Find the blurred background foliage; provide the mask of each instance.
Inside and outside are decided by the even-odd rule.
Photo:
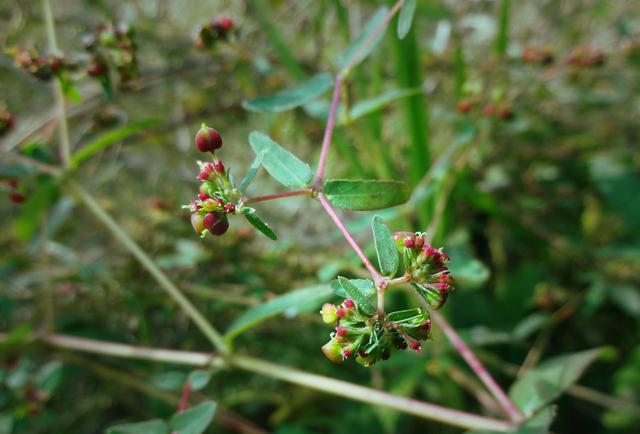
[[[400,42],[393,24],[372,56],[354,72],[347,91],[350,104],[390,92],[391,97],[373,112],[344,123],[337,129],[328,172],[331,177],[396,179],[409,182],[414,189],[410,203],[380,213],[394,230],[428,230],[452,257],[451,269],[458,283],[444,311],[504,386],[545,358],[603,346],[602,355],[560,402],[552,432],[631,433],[639,432],[640,370],[640,147],[640,4],[632,1],[471,1],[419,0],[412,31]],[[251,113],[241,108],[244,100],[276,92],[321,71],[336,72],[336,58],[383,1],[364,0],[128,1],[53,0],[60,48],[69,59],[87,60],[81,37],[104,22],[127,22],[134,30],[141,77],[115,89],[111,102],[95,80],[73,73],[82,100],[69,106],[70,139],[77,150],[107,132],[144,122],[142,129],[87,159],[74,175],[161,266],[219,329],[225,330],[248,308],[292,290],[330,281],[338,274],[360,276],[360,263],[316,203],[298,197],[257,206],[281,238],[273,243],[236,218],[224,237],[199,241],[180,205],[188,202],[196,190],[193,135],[203,120],[220,131],[226,143],[220,153],[238,180],[253,162],[247,141],[248,132],[260,129],[310,163],[317,161],[329,96],[305,108],[277,114]],[[17,69],[11,57],[0,54],[0,101],[15,117],[17,125],[2,138],[1,178],[16,179],[27,200],[19,205],[8,200],[10,187],[5,184],[0,203],[0,329],[20,342],[46,318],[47,293],[52,294],[56,332],[134,344],[200,351],[211,350],[205,339],[132,257],[48,176],[9,156],[22,155],[47,163],[58,163],[52,88]],[[4,345],[0,349],[0,433],[97,432],[114,423],[172,415],[188,369],[55,351],[39,345]],[[236,350],[319,373],[469,411],[497,414],[482,388],[439,331],[422,354],[402,354],[372,368],[330,364],[318,350],[329,334],[317,314],[318,303],[292,308],[236,338]],[[222,408],[209,432],[345,433],[456,432],[460,430],[243,373],[214,372],[208,385],[195,395],[216,400]],[[46,52],[46,35],[39,1],[1,2],[0,39],[3,48],[35,45]],[[219,15],[233,18],[238,33],[207,51],[193,47],[196,26]],[[369,229],[372,213],[347,213],[348,225],[373,255]],[[250,191],[257,195],[281,190],[263,171]],[[389,305],[400,308],[415,301],[401,291],[390,293]],[[590,66],[574,61],[580,53],[603,58]],[[526,58],[527,49],[545,53],[544,60]]]

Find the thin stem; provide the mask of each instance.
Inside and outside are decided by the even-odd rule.
[[[318,198],[321,204],[327,213],[332,219],[347,241],[360,258],[364,265],[371,275],[376,283],[384,279],[364,253],[361,248],[355,240],[333,208],[323,194],[319,194]]]
[[[246,203],[252,203],[268,201],[283,198],[297,196],[301,196],[310,195],[313,191],[310,189],[301,189],[287,192],[270,194],[266,195],[249,198],[246,199]]]
[[[390,286],[408,282],[410,281],[411,277],[411,276],[407,274],[393,279],[387,279],[387,285]]]
[[[489,373],[484,366],[453,328],[444,317],[438,311],[431,311],[433,317],[455,348],[492,394],[514,423],[521,423],[525,419],[523,415]]]
[[[181,397],[177,408],[178,412],[183,412],[188,406],[189,399],[192,389],[192,384],[190,380],[187,380],[184,385],[183,388]]]
[[[195,323],[215,347],[222,353],[228,353],[228,349],[223,338],[220,334],[212,325],[183,294],[157,265],[140,247],[97,202],[93,197],[75,182],[70,181],[68,185],[73,192],[78,196],[83,203],[106,228],[109,229],[114,236],[141,264],[155,279],[159,284],[174,300],[181,308]]]
[[[338,76],[335,81],[331,106],[323,138],[319,162],[318,163],[316,175],[316,183],[315,181],[316,189],[320,187],[322,183],[325,169],[333,132],[342,89],[343,81],[341,76]]]
[[[506,432],[514,427],[510,422],[476,415],[384,392],[323,376],[309,373],[289,367],[250,357],[234,355],[226,358],[226,362],[237,368],[320,391],[371,404],[385,406],[405,413],[451,425],[468,429]],[[225,363],[222,359],[212,354],[141,347],[61,335],[39,336],[40,340],[54,347],[85,352],[173,364],[179,364],[193,366],[204,366],[217,362]],[[0,334],[0,342],[7,336]]]
[[[56,80],[55,91],[55,98],[57,109],[58,123],[60,146],[60,156],[64,167],[67,168],[70,166],[71,156],[71,149],[67,124],[66,117],[65,99],[64,94],[60,80]],[[50,0],[42,0],[42,6],[45,22],[49,47],[50,54],[55,55],[60,54],[57,42],[55,30],[55,24],[51,7]]]

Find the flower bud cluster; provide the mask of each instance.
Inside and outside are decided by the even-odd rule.
[[[0,136],[4,135],[7,132],[12,129],[15,122],[14,116],[2,105],[0,105]]]
[[[337,323],[335,331],[331,333],[329,342],[322,346],[322,351],[328,359],[335,363],[340,363],[347,359],[352,358],[360,365],[368,367],[381,360],[388,360],[394,351],[402,351],[409,348],[415,351],[421,351],[421,342],[430,338],[431,322],[428,313],[421,309],[413,309],[391,313],[385,316],[376,315],[370,316],[363,315],[352,300],[348,299],[338,306],[328,303],[324,304],[321,311],[323,321],[328,324]]]
[[[203,124],[196,136],[195,143],[197,149],[202,152],[212,152],[213,162],[197,162],[199,169],[198,179],[201,183],[197,197],[190,204],[183,207],[190,210],[192,226],[196,232],[203,237],[208,233],[217,236],[224,234],[229,228],[228,214],[237,214],[241,211],[242,205],[239,201],[241,196],[234,184],[232,179],[222,160],[217,158],[215,151],[222,147],[222,139],[217,131]]]
[[[200,26],[195,39],[195,44],[197,48],[204,49],[209,49],[214,47],[218,41],[227,41],[235,30],[235,22],[230,18],[226,17],[222,17],[218,19],[213,19]]]
[[[9,191],[9,199],[13,202],[17,204],[24,202],[26,200],[26,196],[22,192],[19,184],[17,180],[13,178],[9,178],[4,181]]]
[[[136,56],[136,48],[133,29],[126,24],[112,25],[106,24],[99,27],[94,34],[85,36],[84,41],[85,49],[92,55],[92,60],[86,71],[89,76],[103,80],[108,80],[110,68],[116,69],[121,83],[125,83],[131,80],[139,77],[139,73]]]
[[[421,232],[414,233],[396,233],[394,237],[396,244],[403,258],[406,275],[409,276],[409,280],[432,308],[438,309],[446,302],[449,292],[454,289],[451,275],[448,268],[449,256],[441,249],[437,249],[425,242],[425,234]]]
[[[28,49],[21,47],[17,47],[7,50],[7,53],[14,58],[16,65],[32,76],[43,81],[49,81],[55,76],[60,74],[64,71],[71,69],[71,65],[63,57],[52,55],[46,56],[42,55],[34,48]]]

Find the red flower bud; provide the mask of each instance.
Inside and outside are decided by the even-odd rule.
[[[485,116],[489,117],[492,116],[494,112],[494,108],[493,105],[489,104],[490,105],[486,105],[482,110],[482,112]]]
[[[419,341],[415,340],[410,340],[409,344],[412,349],[417,352],[421,350],[421,345]]]
[[[199,193],[198,196],[199,199],[203,201],[204,201],[210,198],[210,196],[208,194],[204,193]]]
[[[351,357],[352,353],[353,353],[351,349],[349,348],[344,348],[341,353],[344,359]]]
[[[107,71],[107,68],[105,64],[100,62],[93,62],[87,69],[87,74],[93,77],[100,77],[105,75]]]
[[[228,203],[223,206],[223,208],[225,213],[234,213],[235,211],[235,205],[230,203]]]
[[[225,32],[230,30],[234,27],[234,23],[232,19],[227,17],[223,17],[218,21],[218,25],[221,30],[225,31]]]
[[[355,304],[353,300],[349,299],[347,299],[343,302],[343,306],[348,309],[351,309],[355,308]]]
[[[196,136],[195,142],[197,149],[201,152],[213,152],[218,149],[222,146],[222,139],[219,133],[215,129],[208,127],[203,123],[201,128],[198,132]]]
[[[15,203],[20,203],[24,202],[26,198],[25,197],[24,195],[18,192],[11,192],[10,195],[10,200],[14,202]]]
[[[341,337],[345,337],[346,336],[348,331],[347,330],[345,327],[341,327],[340,326],[336,327],[336,335]]]
[[[472,106],[472,103],[468,100],[460,100],[457,104],[457,111],[461,113],[467,113],[471,110]]]
[[[415,242],[414,238],[410,237],[406,237],[404,241],[404,246],[407,248],[412,248],[415,246]]]
[[[415,247],[419,248],[417,249],[422,249],[422,248],[424,245],[424,238],[421,236],[417,236],[415,239]]]
[[[222,160],[219,160],[214,163],[214,168],[216,171],[217,172],[222,175],[224,174],[225,170]]]
[[[335,313],[338,318],[344,318],[346,314],[346,311],[344,309],[340,308],[339,308],[337,309],[336,309]]]
[[[204,215],[203,221],[204,227],[210,231],[219,223],[221,214],[213,212],[210,212]]]

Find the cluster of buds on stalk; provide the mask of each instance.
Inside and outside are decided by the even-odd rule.
[[[94,34],[87,35],[84,39],[84,43],[85,49],[92,55],[92,60],[86,70],[88,75],[101,81],[104,85],[109,82],[109,72],[112,68],[116,70],[121,83],[126,83],[133,79],[139,77],[136,55],[136,46],[134,40],[134,31],[126,24],[122,24],[114,25],[106,24],[99,27]]]
[[[24,202],[26,200],[26,196],[21,192],[20,186],[17,179],[9,178],[4,181],[9,191],[9,199],[13,202],[17,204]]]
[[[431,321],[428,313],[420,308],[398,311],[385,315],[376,315],[368,316],[361,313],[352,299],[346,299],[342,304],[337,306],[329,303],[324,304],[321,311],[323,321],[328,324],[336,324],[335,331],[331,333],[329,342],[322,346],[322,351],[328,359],[335,363],[340,363],[347,359],[352,358],[360,365],[368,367],[381,360],[388,360],[395,351],[401,351],[409,349],[419,352],[422,347],[421,341],[430,339]]]
[[[223,161],[218,158],[215,151],[222,147],[222,139],[219,133],[214,129],[203,124],[196,136],[195,145],[199,151],[205,153],[211,153],[213,162],[198,161],[199,170],[198,179],[201,183],[198,195],[190,204],[182,207],[191,211],[191,222],[195,231],[203,238],[208,233],[217,236],[224,234],[229,228],[228,214],[237,214],[244,210],[240,200],[242,196],[238,191],[229,172],[225,167]]]
[[[527,63],[543,65],[546,66],[551,64],[554,62],[554,58],[552,50],[549,44],[541,47],[527,47],[522,51],[521,56],[522,60]]]
[[[598,49],[591,49],[584,46],[578,46],[573,49],[567,58],[566,63],[580,68],[587,68],[595,66],[602,66],[605,62],[605,57],[602,51]]]
[[[14,116],[2,105],[0,105],[0,136],[4,135],[7,132],[13,128],[15,121]]]
[[[13,57],[17,66],[27,73],[42,81],[50,81],[54,76],[58,76],[65,71],[72,69],[72,65],[63,57],[52,55],[45,56],[40,54],[35,48],[28,49],[20,47],[15,47],[7,50],[7,54]]]
[[[235,22],[230,18],[226,17],[222,17],[217,19],[213,19],[201,25],[198,29],[194,42],[197,48],[204,49],[210,49],[214,47],[218,41],[227,41],[234,32],[235,30]]]
[[[499,104],[495,103],[484,104],[481,111],[484,116],[489,117],[495,117],[501,120],[509,120],[513,118],[514,114],[511,104],[507,103],[503,103]],[[456,110],[460,113],[467,114],[480,105],[479,101],[469,98],[463,98],[457,102]]]
[[[443,306],[447,299],[449,293],[453,289],[453,280],[448,268],[449,256],[441,249],[437,249],[425,242],[425,233],[421,232],[411,233],[402,232],[393,234],[396,245],[402,256],[407,279],[414,287],[420,296],[425,299],[432,308],[437,309]]]

